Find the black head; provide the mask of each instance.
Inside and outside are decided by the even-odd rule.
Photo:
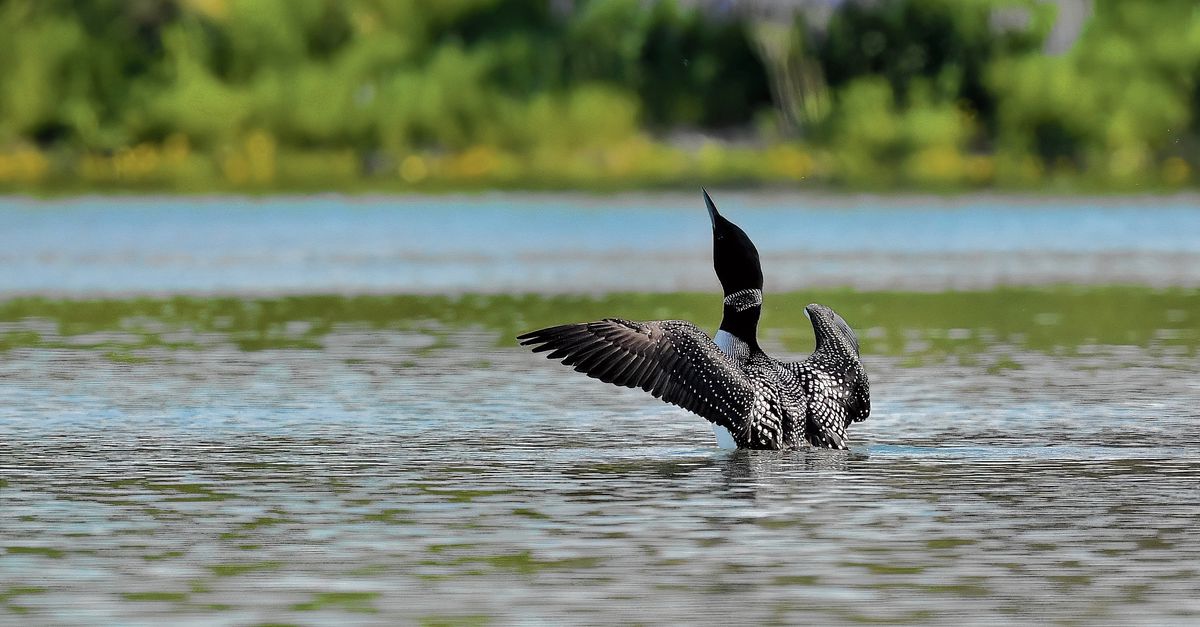
[[[713,227],[713,260],[716,273],[726,296],[747,289],[761,290],[763,286],[763,279],[758,251],[744,231],[721,215],[706,190],[702,190]]]
[[[841,316],[826,306],[814,303],[809,305],[805,308],[805,314],[810,320],[813,326],[816,343],[815,352],[823,351],[838,354],[843,354],[857,358],[860,354],[858,341],[854,332]]]

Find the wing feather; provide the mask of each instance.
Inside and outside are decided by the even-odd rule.
[[[648,322],[635,322],[613,318],[594,322],[562,325],[530,332],[517,337],[521,345],[528,346],[536,353],[546,352],[549,359],[561,359],[562,363],[593,378],[616,385],[642,389],[663,400],[693,412],[735,433],[739,433],[752,404],[753,389],[743,370],[723,353],[703,331],[689,322],[673,320]]]

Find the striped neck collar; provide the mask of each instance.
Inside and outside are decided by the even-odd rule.
[[[760,289],[748,288],[732,293],[725,297],[724,304],[731,307],[737,312],[741,312],[756,306],[761,306],[762,302],[762,292]]]

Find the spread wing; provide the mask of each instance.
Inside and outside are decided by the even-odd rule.
[[[858,370],[858,377],[848,402],[848,419],[852,422],[858,422],[866,420],[869,416],[871,411],[869,384],[868,377],[861,367]]]
[[[845,427],[854,422],[859,422],[868,419],[871,409],[868,378],[861,366],[855,363],[838,366],[824,365],[817,367],[810,360],[786,363],[782,365],[794,374],[801,383],[806,393],[818,396],[834,395],[839,396],[833,388],[840,388],[842,401],[836,403],[839,407],[837,413],[843,416]]]
[[[818,396],[809,400],[806,418],[806,435],[810,443],[816,448],[847,449],[846,427],[850,423],[845,406],[831,396]]]
[[[802,362],[792,362],[783,365],[794,374],[809,397],[806,413],[805,436],[814,447],[843,449],[847,447],[846,429],[851,423],[865,420],[870,414],[869,390],[866,374],[857,363],[843,364],[830,373],[831,364],[815,365],[811,358]]]
[[[619,319],[606,319],[602,321],[562,325],[530,332],[517,337],[522,345],[533,346],[533,352],[552,351],[547,356],[601,381],[627,387],[640,388],[665,401],[688,410],[737,434],[742,430],[743,418],[749,414],[754,398],[751,384],[741,369],[715,345],[708,335],[691,323],[677,320],[636,322]]]

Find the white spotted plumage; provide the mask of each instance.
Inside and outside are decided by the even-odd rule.
[[[535,352],[545,352],[580,372],[609,383],[646,390],[665,401],[687,409],[726,429],[739,448],[792,449],[807,445],[828,448],[846,448],[845,428],[850,422],[865,419],[869,411],[866,376],[861,367],[854,337],[839,337],[850,329],[831,309],[818,305],[809,305],[818,346],[812,355],[802,362],[786,363],[771,358],[755,345],[743,360],[740,354],[728,355],[693,323],[675,320],[645,322],[611,319],[546,328],[519,336],[522,345],[532,346]]]

